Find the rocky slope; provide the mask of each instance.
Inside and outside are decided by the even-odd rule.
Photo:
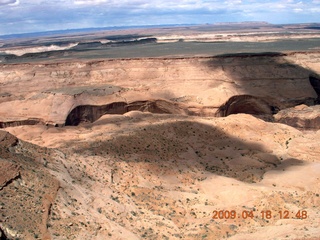
[[[320,133],[317,120],[313,121],[311,129],[306,129],[307,124],[297,121],[288,120],[311,111],[317,113],[319,94],[318,89],[320,52],[316,52],[302,53],[239,55],[214,57],[182,58],[129,59],[56,63],[0,64],[0,127],[4,129],[0,133],[0,236],[5,239],[255,239],[262,236],[266,239],[316,239],[319,235],[320,199],[319,195],[320,177]],[[221,210],[230,215],[218,215]],[[316,119],[312,113],[309,118]],[[298,126],[290,123],[298,122]]]
[[[0,223],[0,231],[3,235],[1,239],[51,239],[50,233],[48,232],[47,223],[51,206],[55,200],[59,186],[59,181],[50,174],[45,168],[47,164],[46,156],[50,155],[46,149],[19,140],[7,132],[0,131]]]
[[[231,115],[225,118],[210,118],[142,113],[133,111],[124,115],[104,116],[93,124],[89,123],[76,127],[57,128],[41,126],[25,126],[6,128],[13,134],[35,144],[60,150],[60,154],[50,153],[46,160],[46,169],[60,181],[60,188],[52,205],[48,221],[46,225],[53,239],[199,239],[253,239],[262,234],[267,239],[310,239],[319,235],[319,181],[319,131],[306,134],[286,125],[265,122],[249,115]],[[213,219],[213,211],[237,211],[236,219]],[[12,225],[20,235],[29,228]],[[307,212],[307,218],[297,218],[298,210]],[[242,216],[245,210],[253,213],[254,218]],[[288,218],[280,217],[279,211],[288,211]],[[271,211],[272,215],[267,220],[262,211]]]

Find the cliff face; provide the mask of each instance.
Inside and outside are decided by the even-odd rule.
[[[120,102],[130,103],[136,101],[146,101],[152,99],[162,99],[181,104],[200,115],[213,115],[225,103],[232,97],[238,95],[247,95],[262,98],[270,108],[282,109],[300,104],[312,105],[317,101],[319,89],[319,70],[320,52],[302,53],[281,54],[275,53],[252,55],[248,54],[198,58],[171,58],[105,60],[101,61],[41,64],[26,64],[0,65],[0,82],[2,95],[0,101],[1,123],[10,118],[13,121],[30,118],[41,119],[44,123],[65,124],[68,114],[76,107],[82,105],[105,105]]]

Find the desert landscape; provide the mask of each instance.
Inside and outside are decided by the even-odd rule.
[[[109,30],[81,33],[57,33],[47,36],[22,36],[18,38],[2,37],[0,41],[0,239],[226,239],[236,240],[273,239],[320,239],[320,29],[319,24],[274,25],[263,22],[250,23]]]

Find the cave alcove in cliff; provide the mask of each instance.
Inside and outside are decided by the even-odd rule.
[[[226,102],[221,106],[219,108],[216,113],[216,116],[223,117],[225,117],[232,114],[236,114],[241,113],[253,115],[267,120],[272,120],[272,115],[276,112],[278,108],[275,106],[270,105],[268,102],[258,97],[253,96],[249,95],[237,95],[232,97]]]
[[[171,102],[166,100],[158,99],[156,100],[147,100],[137,101],[129,103],[123,102],[114,102],[109,104],[97,106],[93,105],[80,105],[74,108],[68,115],[65,122],[65,126],[76,126],[82,123],[90,122],[90,123],[94,122],[104,115],[109,114],[123,114],[128,112],[133,111],[149,112],[157,114],[182,114],[186,115],[187,111],[182,108],[176,103]]]
[[[220,66],[223,65],[223,72],[228,78],[233,91],[233,96],[238,95],[251,95],[266,100],[273,114],[280,110],[297,106],[302,104],[311,105],[319,103],[320,85],[319,75],[311,69],[295,63],[291,59],[295,53],[267,52],[253,53],[238,53],[217,55],[205,64],[213,71],[221,71]],[[254,114],[262,109],[256,106],[251,110],[243,106],[240,112],[245,113]],[[235,114],[240,109],[238,103],[235,110],[228,110]],[[227,97],[232,97],[232,94],[226,92]],[[251,104],[252,108],[255,105]]]
[[[309,79],[310,83],[314,89],[318,96],[319,97],[315,100],[315,104],[320,104],[320,79],[314,76],[310,76]]]
[[[103,115],[106,114],[123,114],[126,112],[125,105],[126,107],[126,102],[116,102],[101,106],[87,105],[81,105],[74,108],[68,115],[66,119],[65,125],[70,126],[75,126],[85,122],[93,122],[98,119]]]

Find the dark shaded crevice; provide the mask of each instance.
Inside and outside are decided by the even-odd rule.
[[[0,122],[0,128],[13,127],[24,125],[30,125],[45,124],[39,119],[29,119],[25,120],[10,121],[6,122]]]
[[[48,230],[50,225],[49,224],[49,219],[52,213],[52,203],[50,203],[48,208],[48,212],[47,216],[48,216],[46,220],[46,227]],[[57,191],[58,192],[61,187],[60,185]]]
[[[124,107],[128,104],[124,102],[116,102],[109,104],[100,106],[88,105],[81,105],[74,108],[68,115],[66,119],[65,125],[68,126],[76,126],[80,124],[81,123],[89,122],[93,122],[95,121],[105,114],[122,114],[126,113],[126,108]]]
[[[0,226],[0,240],[9,240],[9,239],[5,234],[3,230],[2,230]]]
[[[216,55],[217,58],[236,58],[234,57],[243,58],[262,57],[280,57],[287,56],[287,54],[280,52],[241,52],[239,53],[228,53],[224,54]]]
[[[188,115],[189,111],[183,108],[176,103],[164,100],[145,100],[141,101],[137,101],[129,103],[123,102],[116,102],[105,105],[98,106],[92,105],[81,105],[74,108],[68,115],[66,119],[65,126],[76,126],[82,123],[94,122],[98,119],[104,115],[109,114],[123,114],[132,111],[138,111],[155,113],[160,114],[181,114]]]
[[[76,126],[82,123],[90,122],[91,123],[95,121],[101,117],[106,114],[123,114],[132,111],[138,111],[155,113],[160,114],[181,114],[188,115],[192,113],[185,108],[183,108],[177,103],[172,102],[164,100],[144,100],[142,101],[137,101],[129,103],[123,102],[114,102],[109,104],[97,106],[95,105],[81,105],[76,107],[69,113],[67,117],[64,125],[69,126]],[[52,123],[45,123],[42,119],[32,118],[34,119],[18,120],[14,121],[0,122],[0,128],[14,127],[18,126],[27,125],[38,125],[38,124],[58,127],[63,125],[56,124]]]
[[[310,76],[309,79],[311,85],[317,94],[318,97],[317,98],[315,101],[315,104],[320,104],[320,79],[314,76]]]
[[[45,120],[34,118],[30,119],[22,120],[10,121],[4,122],[0,121],[0,130],[1,128],[14,127],[26,125],[44,125],[49,126],[60,127],[64,125],[62,124],[57,124],[50,121],[48,122],[43,121]]]
[[[313,119],[305,119],[297,117],[292,117],[280,118],[277,122],[285,124],[301,130],[316,130],[320,129],[320,116],[317,117]]]
[[[236,114],[241,113],[250,114],[263,119],[266,120],[273,120],[273,116],[272,115],[278,112],[279,108],[273,104],[269,103],[265,100],[261,98],[249,95],[238,95],[231,97],[229,100],[219,107],[215,115],[217,117],[225,117],[232,114]]]
[[[15,175],[14,177],[9,179],[6,181],[0,183],[1,184],[0,186],[0,190],[1,190],[6,187],[8,186],[15,181],[22,178],[21,177],[20,172],[19,171],[16,177]]]

